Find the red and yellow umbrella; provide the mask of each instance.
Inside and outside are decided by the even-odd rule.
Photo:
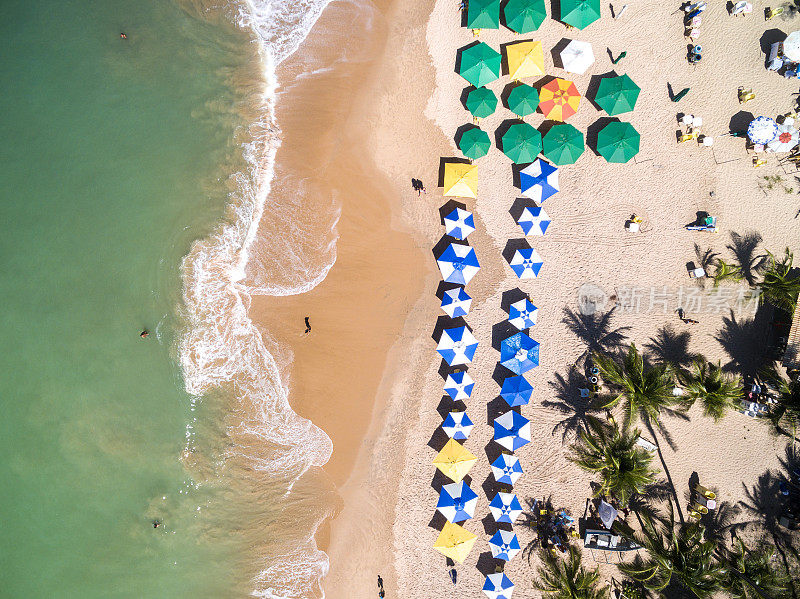
[[[576,113],[581,97],[574,83],[565,79],[556,78],[542,87],[540,91],[540,100],[539,107],[546,119],[564,121],[568,118]]]

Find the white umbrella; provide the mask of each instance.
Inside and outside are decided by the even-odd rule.
[[[465,412],[449,412],[442,425],[442,429],[446,433],[448,437],[458,440],[466,440],[469,436],[475,424],[469,418]]]
[[[448,374],[444,387],[444,391],[453,399],[457,401],[468,399],[471,395],[474,385],[474,381],[467,372],[461,371]]]
[[[464,291],[463,287],[457,287],[444,292],[441,304],[441,308],[450,318],[455,318],[467,315],[471,306],[472,298]]]
[[[778,130],[777,126],[774,120],[768,117],[760,116],[751,121],[748,127],[747,134],[751,141],[755,144],[765,145],[773,140],[777,136]]]
[[[590,43],[576,40],[572,40],[561,52],[560,55],[564,70],[569,72],[579,74],[584,74],[589,67],[595,62],[595,57]]]
[[[793,62],[800,62],[800,31],[796,31],[789,34],[783,43],[783,56]]]
[[[777,136],[767,144],[767,152],[788,152],[800,143],[800,132],[794,127],[792,122],[785,122],[777,127]]]

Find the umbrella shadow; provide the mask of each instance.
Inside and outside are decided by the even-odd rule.
[[[503,121],[500,125],[495,131],[495,144],[501,151],[505,152],[502,142],[502,138],[509,129],[512,126],[520,123],[520,121],[517,117],[513,119],[507,119]]]
[[[555,125],[565,124],[559,121],[549,120],[543,120],[538,129],[543,138]]]
[[[550,0],[550,4],[551,10],[550,14],[552,19],[559,22],[563,24],[563,21],[561,21],[561,0]]]
[[[561,58],[561,53],[567,46],[572,40],[567,38],[563,38],[550,50],[554,66],[560,69],[564,69],[563,62]]]
[[[508,314],[511,305],[519,301],[526,299],[530,301],[527,293],[517,287],[502,293],[501,299],[501,309]]]
[[[521,189],[521,178],[520,174],[523,169],[527,167],[527,165],[521,164],[512,164],[512,183],[515,188]]]
[[[434,432],[428,442],[427,445],[437,452],[441,451],[449,439],[449,438],[440,425]]]
[[[451,163],[472,164],[470,160],[466,158],[462,157],[441,157],[440,162],[437,183],[438,187],[444,187],[444,180],[446,164]]]
[[[468,97],[471,92],[477,89],[474,85],[469,85],[463,89],[460,97],[460,101],[464,109],[468,110],[466,103]]]
[[[467,210],[466,205],[462,202],[458,200],[454,199],[450,199],[443,205],[439,209],[440,219],[440,223],[444,226],[445,222],[444,221],[445,217],[451,213],[455,209],[459,208],[463,210]]]
[[[459,284],[446,282],[447,281],[440,281],[436,292],[436,296],[440,301],[444,298],[444,293],[450,290],[455,289],[463,288],[463,286]]]
[[[492,326],[492,348],[499,352],[500,352],[502,342],[520,331],[506,319]]]
[[[517,224],[525,208],[531,208],[538,207],[537,203],[532,198],[522,197],[514,200],[510,209],[509,208],[509,213],[512,217],[515,223]]]
[[[769,56],[772,44],[784,41],[788,37],[786,33],[779,29],[773,28],[765,31],[759,39],[760,48],[765,57],[764,62],[764,66],[767,67],[769,62]]]
[[[741,110],[734,114],[729,121],[729,132],[734,133],[743,133],[747,131],[749,125],[755,118],[754,114],[748,111]]]
[[[477,570],[485,577],[494,573],[501,562],[493,557],[489,551],[480,553],[476,566]]]
[[[532,249],[527,239],[521,238],[509,239],[502,253],[503,258],[505,259],[507,263],[510,263],[516,251],[524,249]]]
[[[586,144],[596,156],[600,156],[597,146],[598,134],[603,129],[609,124],[613,122],[619,122],[620,120],[614,117],[602,117],[587,127],[586,138]]]
[[[438,344],[441,338],[443,330],[456,327],[466,326],[468,330],[472,330],[463,318],[464,317],[451,318],[446,315],[438,316],[432,336],[433,340]],[[450,368],[452,373],[453,372],[463,368],[463,366],[455,366]]]
[[[445,249],[452,244],[457,245],[461,245],[469,247],[469,243],[465,240],[458,240],[446,234],[444,234],[432,249],[433,256],[437,261],[445,250]]]
[[[562,441],[576,437],[579,431],[586,428],[586,423],[589,417],[602,415],[603,411],[594,407],[590,399],[581,397],[579,389],[587,387],[586,377],[577,369],[573,367],[564,375],[560,373],[555,373],[555,380],[549,381],[548,384],[554,392],[555,400],[546,400],[542,402],[543,407],[553,410],[565,416],[562,420],[556,423],[551,431],[553,435],[561,431]]]
[[[468,131],[474,129],[480,129],[480,127],[473,123],[467,123],[458,127],[454,136],[454,140],[457,146],[460,147],[460,142],[463,135]]]
[[[545,85],[558,78],[552,75],[546,75],[541,78],[535,82],[530,85],[538,90],[537,91],[541,94],[541,88]]]
[[[443,421],[451,411],[466,411],[466,404],[461,400],[453,400],[450,396],[445,394],[440,401],[439,405],[437,406],[437,410]],[[466,367],[462,367],[460,371],[466,371]]]
[[[601,81],[605,78],[611,78],[616,77],[619,75],[613,70],[602,74],[592,75],[586,91],[584,95],[584,98],[589,101],[594,108],[599,111],[603,110],[596,102],[596,96],[598,92]]]
[[[511,409],[503,398],[498,395],[497,397],[488,402],[486,407],[487,411],[487,419],[486,424],[489,426],[493,426],[494,419],[511,410]]]
[[[475,41],[458,49],[457,48],[454,72],[460,74],[462,58],[463,52],[471,48],[480,44],[480,40],[475,40]],[[461,26],[466,26],[466,11],[463,11],[462,19],[463,25]]]
[[[433,515],[431,519],[427,526],[439,532],[442,530],[447,520],[438,510],[435,510]]]
[[[510,81],[504,88],[500,96],[501,103],[504,108],[510,110],[509,101],[509,97],[513,90],[518,87],[526,84],[520,81]]]

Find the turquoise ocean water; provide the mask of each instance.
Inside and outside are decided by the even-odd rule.
[[[222,215],[226,197],[224,183],[238,152],[233,133],[241,123],[232,108],[237,99],[228,78],[247,61],[249,40],[239,30],[197,18],[168,0],[5,0],[0,11],[0,177],[2,181],[0,255],[2,414],[0,421],[0,511],[3,520],[0,547],[0,597],[230,597],[242,548],[230,530],[238,526],[234,509],[206,516],[206,507],[222,504],[228,493],[224,482],[205,477],[201,485],[180,459],[188,448],[213,458],[215,442],[197,438],[196,428],[214,429],[212,407],[194,408],[183,382],[175,353],[182,322],[177,315],[181,297],[180,264],[192,241],[208,234]],[[153,333],[144,341],[137,334],[146,326]],[[163,528],[152,528],[155,517],[163,521]]]

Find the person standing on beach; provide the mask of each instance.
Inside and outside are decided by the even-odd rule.
[[[309,316],[306,316],[304,320],[305,322],[306,329],[304,333],[305,334],[309,334],[312,330],[312,328],[310,324]]]

